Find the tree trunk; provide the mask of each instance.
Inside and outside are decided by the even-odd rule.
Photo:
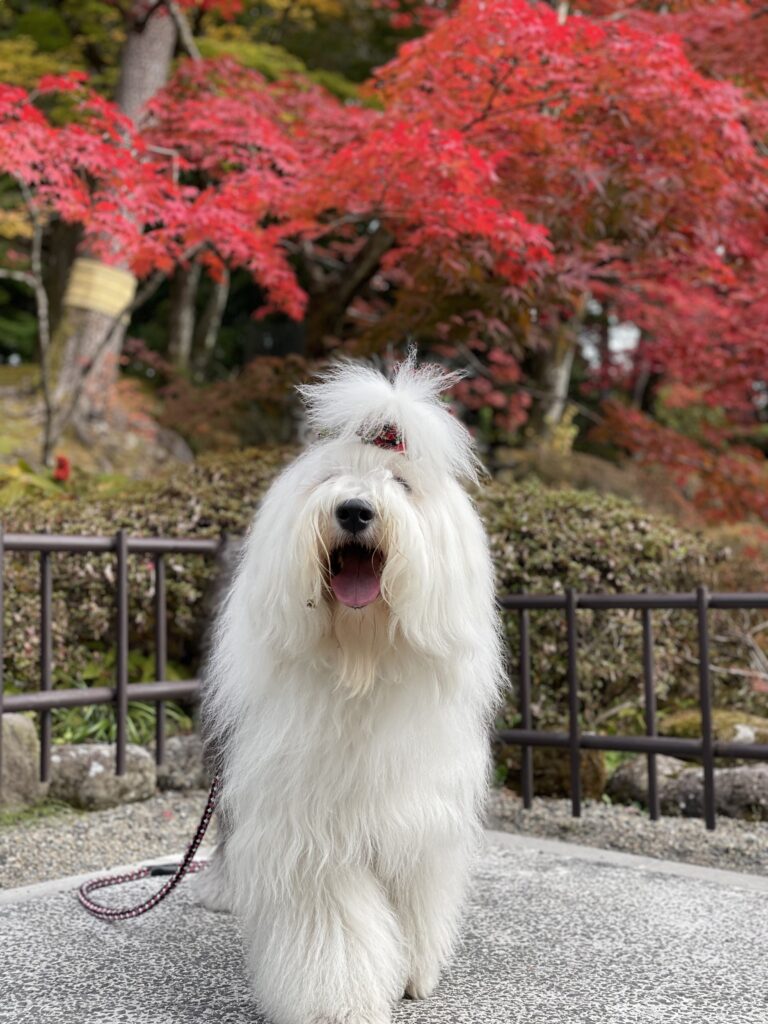
[[[531,411],[527,428],[529,444],[536,445],[546,444],[551,437],[553,431],[561,421],[567,402],[572,369],[576,351],[576,345],[572,325],[561,329],[551,348],[546,351],[537,361],[534,374],[535,386]]]
[[[194,341],[194,368],[203,378],[206,374],[212,358],[230,292],[230,275],[227,268],[222,268],[220,279],[213,281],[211,293],[198,323]]]
[[[46,256],[44,272],[44,281],[49,300],[51,327],[55,332],[63,313],[63,305],[68,279],[82,236],[81,226],[68,223],[62,220],[56,220],[51,226],[46,242]]]
[[[128,323],[126,318],[88,308],[71,305],[66,310],[52,343],[49,370],[54,413],[49,427],[43,457],[48,462],[59,437],[70,421],[86,439],[104,421],[110,396],[117,377],[120,355]],[[167,80],[176,44],[176,24],[163,7],[157,8],[146,0],[136,0],[131,9],[126,40],[121,53],[120,76],[116,94],[117,103],[133,120],[137,120],[145,104]],[[127,260],[113,263],[118,269],[127,269]],[[82,255],[88,257],[87,240]]]
[[[157,7],[148,0],[137,0],[131,10],[127,36],[121,53],[120,64],[120,74],[115,96],[115,101],[122,111],[136,123],[139,119],[144,107],[157,91],[164,86],[168,78],[177,38],[176,24],[163,5]]]
[[[189,371],[195,329],[196,311],[195,307],[201,270],[201,265],[195,262],[186,267],[178,267],[171,282],[170,297],[171,304],[169,324],[168,357],[176,368],[184,372]]]
[[[355,296],[376,272],[384,255],[393,244],[394,238],[386,228],[379,227],[370,236],[356,260],[345,269],[342,276],[335,277],[331,283],[326,283],[322,291],[311,294],[305,322],[306,336],[306,351],[308,356],[320,356],[325,352],[324,341],[326,337],[336,335],[339,330],[343,316]]]

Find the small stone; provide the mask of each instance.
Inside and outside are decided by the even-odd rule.
[[[611,800],[620,803],[635,803],[648,804],[648,763],[646,755],[641,755],[619,765],[608,781],[606,791]],[[657,755],[656,760],[657,775],[660,797],[670,779],[674,780],[683,772],[690,769],[690,763],[665,755]]]
[[[115,760],[116,750],[114,744],[74,744],[57,746],[59,760],[51,765],[50,796],[84,810],[97,810],[131,802],[145,800],[154,794],[156,786],[156,776],[154,760],[148,751],[141,747],[129,744],[126,749],[126,770],[124,775],[118,777],[115,772]]]
[[[208,788],[210,780],[204,765],[202,741],[198,735],[193,734],[169,737],[166,741],[164,763],[157,766],[157,784],[159,789],[183,791]]]
[[[566,749],[540,747],[533,750],[533,775],[534,791],[537,796],[551,796],[562,797],[570,795],[570,751]],[[602,752],[594,750],[582,750],[580,756],[580,773],[583,797],[597,799],[601,797],[605,787],[606,773]],[[522,752],[520,746],[495,744],[495,758],[497,764],[505,764],[507,771],[504,785],[517,793],[521,792],[521,776]]]
[[[749,764],[715,769],[715,807],[717,815],[756,821],[768,821],[768,764]],[[681,760],[658,754],[656,760],[660,806],[663,814],[702,818],[704,809],[704,774],[702,768]],[[608,781],[607,794],[617,803],[647,803],[647,758],[643,755],[620,765]]]
[[[715,810],[719,815],[753,821],[768,821],[768,764],[753,764],[715,769]],[[699,817],[703,815],[704,795],[703,772],[702,768],[692,768],[679,775],[670,785],[669,792],[662,797],[662,810],[666,813],[671,813],[666,804],[676,803],[684,816]]]
[[[22,714],[7,713],[2,716],[2,778],[0,782],[0,804],[13,807],[18,807],[35,804],[45,797],[48,786],[40,782],[40,746],[34,722]]]

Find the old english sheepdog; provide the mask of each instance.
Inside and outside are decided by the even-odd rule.
[[[395,1000],[430,996],[454,945],[470,864],[480,836],[483,804],[489,779],[489,729],[504,677],[491,562],[483,527],[463,484],[477,480],[478,466],[469,434],[439,396],[455,379],[434,365],[417,366],[411,357],[388,379],[371,367],[348,362],[331,369],[319,382],[301,389],[310,422],[320,436],[273,484],[255,517],[215,632],[204,703],[204,723],[221,778],[219,848],[199,883],[199,896],[209,908],[233,910],[242,921],[254,993],[273,1024],[387,1024]]]

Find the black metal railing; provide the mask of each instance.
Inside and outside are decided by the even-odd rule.
[[[222,543],[222,539],[131,538],[121,529],[113,536],[67,536],[47,534],[4,534],[0,528],[0,713],[30,711],[39,713],[41,752],[40,776],[42,781],[48,781],[50,770],[53,709],[108,704],[114,705],[116,722],[116,775],[125,774],[129,701],[150,701],[156,704],[155,753],[157,763],[162,765],[165,755],[165,700],[199,700],[200,684],[196,679],[171,681],[166,679],[167,657],[166,554],[216,555]],[[51,553],[115,553],[116,662],[114,687],[99,686],[67,689],[52,689],[52,590]],[[4,694],[3,659],[4,556],[6,552],[26,552],[40,555],[40,688],[37,693]],[[153,555],[155,580],[154,597],[155,627],[155,682],[128,683],[129,625],[128,602],[128,557],[133,554]],[[0,770],[2,765],[2,733],[0,729]]]
[[[525,808],[530,808],[533,794],[532,748],[537,746],[567,748],[570,752],[570,789],[573,817],[581,814],[580,752],[584,749],[644,753],[648,756],[648,804],[652,820],[658,820],[660,813],[656,760],[658,754],[677,755],[702,761],[704,790],[703,808],[706,827],[714,830],[716,819],[714,763],[716,758],[735,758],[768,760],[768,744],[715,741],[713,733],[708,614],[710,609],[751,610],[768,608],[768,593],[709,593],[705,587],[690,593],[598,594],[579,594],[572,588],[559,595],[513,594],[499,598],[500,608],[518,611],[519,657],[518,663],[520,728],[500,730],[497,737],[503,742],[522,747],[521,786]],[[628,609],[641,611],[643,636],[642,651],[646,736],[599,735],[580,731],[577,656],[577,609],[602,610]],[[699,684],[699,702],[701,718],[701,738],[693,739],[658,736],[653,661],[652,610],[691,609],[697,612]],[[530,611],[563,608],[566,617],[567,633],[568,732],[545,732],[532,728],[530,637]]]
[[[570,787],[573,816],[581,816],[581,751],[586,749],[646,753],[648,761],[648,807],[654,821],[661,816],[655,756],[663,753],[702,761],[704,776],[704,819],[708,830],[716,827],[714,759],[727,758],[768,760],[768,744],[716,741],[713,734],[708,612],[715,609],[768,610],[768,593],[710,593],[702,586],[692,593],[580,594],[572,589],[556,595],[509,594],[498,599],[500,608],[517,612],[519,629],[518,676],[520,728],[499,730],[497,739],[522,748],[521,782],[524,805],[530,808],[533,796],[533,747],[560,747],[570,751]],[[156,758],[159,765],[164,761],[165,717],[164,701],[173,699],[195,701],[200,697],[200,682],[196,679],[173,681],[166,680],[167,628],[165,555],[170,554],[216,555],[224,539],[130,538],[123,529],[111,537],[5,534],[0,530],[0,712],[33,711],[39,714],[41,743],[41,779],[46,782],[50,773],[51,743],[51,713],[53,709],[111,703],[116,712],[116,774],[125,773],[129,701],[143,700],[156,703]],[[52,576],[50,556],[53,552],[88,553],[114,553],[116,561],[115,603],[117,652],[114,687],[52,689]],[[645,736],[604,735],[581,731],[578,685],[578,647],[577,610],[606,610],[628,609],[641,611]],[[701,738],[695,739],[658,736],[654,676],[652,610],[695,609],[697,616]],[[40,557],[40,691],[5,695],[3,687],[3,646],[4,552],[27,552]],[[548,732],[532,728],[530,612],[562,609],[566,618],[568,708],[568,732]],[[128,557],[134,553],[154,556],[155,682],[128,683],[129,624],[128,607]],[[2,763],[2,734],[0,729],[0,768]]]

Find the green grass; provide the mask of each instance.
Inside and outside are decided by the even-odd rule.
[[[41,803],[28,807],[0,809],[0,828],[11,827],[28,824],[34,824],[43,819],[60,816],[78,815],[84,813],[63,802],[51,799],[47,799]]]

